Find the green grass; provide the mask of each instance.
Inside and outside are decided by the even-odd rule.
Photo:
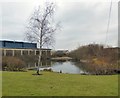
[[[38,76],[34,75],[31,75],[36,72],[30,71],[27,72],[4,72],[2,73],[3,77],[3,89],[2,87],[3,93],[2,91],[3,96],[117,96],[118,94],[118,75],[107,75],[103,76],[87,75],[82,75],[68,74],[64,74],[49,72],[42,72],[42,75]]]
[[[0,98],[1,98],[2,94],[2,72],[0,70]]]

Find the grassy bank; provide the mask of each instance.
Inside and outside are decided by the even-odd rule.
[[[93,75],[82,75],[68,74],[64,74],[49,72],[42,72],[42,75],[38,76],[34,75],[31,75],[36,72],[30,71],[28,72],[3,72],[3,96],[113,96],[118,95],[118,76],[116,75],[97,76]]]

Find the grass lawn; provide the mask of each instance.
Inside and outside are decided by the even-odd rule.
[[[0,70],[0,98],[1,98],[2,94],[2,72]]]
[[[118,94],[118,75],[103,75],[105,76],[85,75],[68,74],[64,74],[49,72],[42,72],[42,75],[38,76],[34,75],[31,75],[35,73],[34,71],[30,71],[26,72],[4,72],[2,73],[3,77],[3,85],[2,92],[3,96],[117,96]]]

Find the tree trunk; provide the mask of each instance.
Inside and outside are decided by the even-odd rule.
[[[41,60],[42,52],[41,54],[42,50],[41,52],[41,47],[39,48],[39,52],[38,63],[37,74],[40,75],[40,69],[39,71],[41,64]]]

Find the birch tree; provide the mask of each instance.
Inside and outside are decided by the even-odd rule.
[[[46,4],[43,8],[39,6],[37,9],[36,8],[34,12],[31,16],[29,20],[29,21],[26,32],[26,37],[29,41],[33,42],[37,42],[39,45],[39,51],[38,66],[37,73],[39,76],[39,66],[41,65],[42,49],[43,47],[52,45],[53,44],[55,40],[54,39],[54,34],[56,31],[58,27],[58,23],[55,24],[53,21],[53,18],[55,10],[55,4],[53,3],[46,3]]]

